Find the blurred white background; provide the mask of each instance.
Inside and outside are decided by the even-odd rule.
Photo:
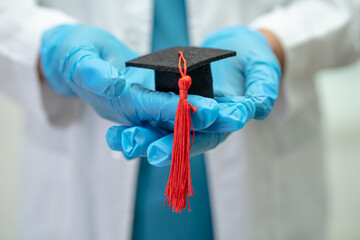
[[[344,68],[324,71],[318,74],[316,82],[320,100],[323,115],[324,127],[323,135],[325,144],[326,164],[328,187],[329,214],[328,219],[328,240],[360,240],[360,176],[359,172],[360,168],[360,60],[358,62],[350,66]]]
[[[322,110],[324,123],[324,134],[328,191],[328,240],[360,240],[360,234],[360,135],[360,61],[346,68],[328,70],[319,73],[316,82]],[[20,165],[21,143],[20,137],[23,120],[23,114],[20,108],[10,100],[0,94],[0,221],[0,240],[7,240],[17,239],[16,216],[17,189]]]

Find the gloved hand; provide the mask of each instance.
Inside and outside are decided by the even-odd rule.
[[[169,165],[171,162],[172,147],[174,134],[166,130],[159,128],[151,128],[139,126],[130,127],[120,126],[113,126],[108,131],[106,135],[106,139],[109,147],[115,151],[122,151],[124,155],[127,159],[132,159],[138,157],[147,157],[150,164],[157,167],[161,167]],[[218,133],[196,132],[194,142],[190,152],[190,156],[195,156],[214,148],[220,143],[225,140],[229,133]],[[192,139],[192,135],[191,133],[190,139]]]
[[[178,96],[172,93],[166,93],[151,91],[154,87],[154,73],[150,70],[125,67],[125,62],[138,56],[108,32],[98,28],[80,25],[62,25],[45,31],[43,36],[40,54],[41,69],[47,82],[54,91],[63,96],[77,96],[93,107],[98,114],[104,118],[126,125],[164,125],[171,129],[174,123]],[[196,129],[202,129],[212,125],[219,115],[219,105],[215,100],[197,96],[189,96],[189,101],[197,107],[197,112],[192,114],[193,124]]]
[[[236,26],[234,27],[226,28],[212,34],[203,42],[203,47],[221,48],[233,50],[237,52],[236,57],[212,63],[212,68],[214,83],[214,91],[215,99],[220,103],[242,103],[249,111],[249,120],[253,118],[260,120],[266,118],[271,111],[274,103],[277,98],[279,85],[281,76],[281,67],[279,61],[265,37],[260,32],[244,26]],[[216,130],[216,126],[213,126],[214,130]]]
[[[243,127],[246,122],[252,119],[264,119],[270,112],[277,97],[278,90],[281,74],[281,68],[278,60],[268,43],[262,34],[245,26],[237,26],[235,27],[223,29],[209,36],[202,46],[232,50],[237,52],[236,57],[225,59],[211,64],[213,79],[215,100],[219,103],[221,113],[218,118],[211,126],[196,133],[195,140],[191,150],[191,156],[202,153],[214,148],[228,136],[228,132],[235,131]],[[107,137],[108,145],[114,150],[123,151],[126,158],[132,158],[140,156],[147,156],[149,163],[155,166],[164,166],[170,164],[171,160],[173,134],[153,128],[135,127],[128,128],[124,127],[113,127],[108,130]],[[232,114],[223,112],[234,110]]]

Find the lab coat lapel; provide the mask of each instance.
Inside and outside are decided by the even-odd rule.
[[[214,150],[209,152],[206,156],[206,160],[210,193],[214,234],[217,239],[230,239],[234,236],[247,236],[243,239],[250,239],[249,218],[250,214],[246,212],[250,209],[248,199],[242,193],[247,192],[248,182],[248,178],[246,170],[247,160],[246,151],[240,146],[244,146],[243,134],[239,133],[232,133],[228,139]],[[200,45],[207,35],[216,30],[227,26],[241,23],[240,16],[241,1],[237,1],[229,0],[225,1],[203,0],[186,0],[189,35],[191,45]],[[235,199],[238,199],[236,205],[231,204]],[[233,142],[238,143],[235,147]],[[233,6],[231,9],[227,6]],[[224,16],[220,18],[217,16]]]
[[[224,28],[224,27],[241,23],[242,16],[241,12],[243,1],[233,0],[224,0],[220,1],[212,0],[186,0],[186,4],[189,36],[191,45],[200,45],[209,34],[214,31],[218,29]]]
[[[153,0],[137,0],[127,1],[125,0],[123,6],[126,8],[120,11],[128,17],[127,22],[122,25],[125,29],[121,33],[125,33],[125,35],[119,37],[127,44],[138,53],[142,54],[150,52],[151,48],[151,44],[153,24]],[[126,166],[126,171],[125,178],[123,179],[127,186],[132,186],[130,187],[125,187],[121,188],[123,192],[122,194],[124,198],[122,201],[124,204],[121,210],[125,213],[119,218],[123,218],[122,225],[124,231],[117,231],[124,234],[117,239],[131,239],[133,220],[135,199],[136,197],[136,189],[138,166],[138,159],[134,160],[130,163],[123,159],[119,161],[124,161]]]
[[[206,154],[206,162],[208,177],[208,183],[210,191],[210,197],[211,203],[214,233],[217,239],[233,239],[234,236],[240,236],[244,239],[252,239],[251,235],[251,219],[249,195],[243,193],[249,193],[250,179],[248,168],[249,168],[249,160],[246,143],[244,130],[230,134],[225,141],[216,148]]]
[[[152,33],[153,27],[153,0],[132,0],[130,1],[124,1],[123,8],[120,14],[123,13],[126,18],[124,18],[122,23],[118,23],[120,30],[121,28],[120,34],[123,34],[120,39],[124,39],[124,42],[138,53],[142,54],[150,52],[151,48]]]

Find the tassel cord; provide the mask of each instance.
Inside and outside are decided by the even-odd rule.
[[[194,143],[195,135],[195,131],[192,122],[191,123],[190,111],[196,112],[196,107],[189,104],[187,98],[188,90],[191,86],[192,80],[190,76],[186,74],[187,70],[187,64],[182,52],[179,50],[179,61],[178,66],[181,77],[178,82],[179,88],[179,101],[176,113],[175,121],[173,146],[171,167],[168,182],[165,191],[165,200],[164,205],[168,205],[176,213],[180,212],[185,208],[188,202],[188,211],[190,211],[189,197],[193,194],[190,166],[190,149]],[[193,133],[192,140],[190,143],[190,136],[191,128]],[[184,67],[182,68],[182,62],[184,62]]]

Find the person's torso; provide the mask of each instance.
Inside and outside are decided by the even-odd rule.
[[[300,239],[316,239],[308,232],[321,224],[322,216],[312,219],[311,211],[319,204],[297,205],[298,201],[286,201],[297,198],[306,202],[311,201],[311,195],[321,190],[321,183],[317,183],[317,177],[321,177],[321,157],[317,148],[319,144],[318,113],[315,97],[310,97],[296,113],[290,116],[282,115],[283,104],[275,104],[275,110],[268,119],[248,124],[243,130],[231,135],[229,139],[209,154],[209,166],[211,202],[215,227],[215,235],[220,239],[230,239],[236,236],[242,239],[284,239],[294,239],[291,234],[305,237]],[[137,161],[127,161],[118,153],[113,152],[106,146],[105,135],[108,127],[114,124],[98,117],[92,109],[83,104],[75,122],[65,128],[40,125],[36,119],[29,119],[24,144],[24,161],[21,199],[22,209],[22,228],[25,229],[23,239],[47,239],[51,236],[59,236],[58,239],[128,239],[131,234],[132,214],[134,203],[136,185]],[[66,0],[62,1],[44,0],[41,4],[50,7],[58,8],[85,23],[102,27],[112,32],[123,42],[140,53],[150,52],[153,17],[153,2],[140,0],[74,1]],[[196,0],[187,2],[190,43],[198,46],[206,35],[219,28],[237,24],[248,24],[258,16],[284,1],[241,1],[229,0],[223,1]],[[302,215],[297,217],[295,211],[285,212],[303,205]],[[34,219],[39,219],[35,229],[33,224],[28,225]],[[309,177],[305,180],[300,177],[303,173]],[[314,183],[310,188],[306,186],[310,181]],[[292,229],[296,224],[300,230]],[[290,229],[283,228],[287,223]],[[298,192],[295,188],[305,189]],[[282,102],[282,95],[277,102]],[[308,223],[304,224],[304,218]]]

